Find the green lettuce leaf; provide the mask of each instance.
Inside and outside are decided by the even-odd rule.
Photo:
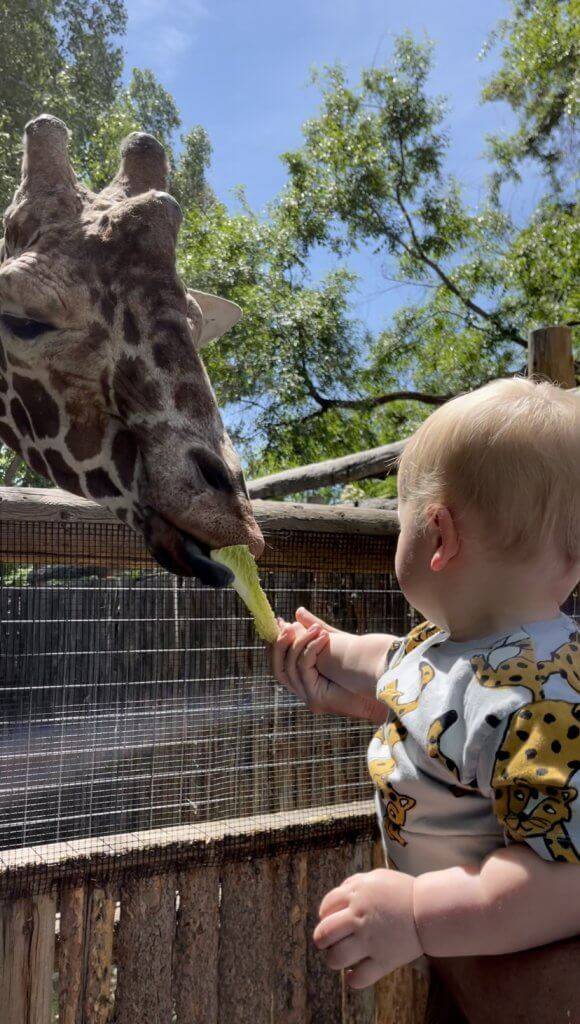
[[[259,636],[268,643],[272,643],[277,639],[279,628],[272,609],[260,583],[256,563],[251,553],[246,545],[235,545],[211,551],[211,558],[229,568],[234,573],[234,580],[231,585],[236,591],[254,618],[255,627]]]

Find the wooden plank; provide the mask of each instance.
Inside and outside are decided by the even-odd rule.
[[[252,503],[254,515],[262,529],[268,533],[290,531],[311,531],[361,535],[371,534],[380,535],[398,530],[396,518],[392,510],[293,502],[285,502],[256,500]],[[57,488],[36,488],[0,487],[0,522],[25,521],[32,523],[74,523],[122,526],[117,518],[105,507]]]
[[[140,536],[113,518],[109,512],[92,503],[57,491],[17,488],[0,488],[0,561],[41,564],[51,562],[114,568],[154,567],[155,563]],[[398,530],[398,517],[395,511],[369,508],[303,505],[280,502],[255,502],[255,513],[264,533],[266,544],[260,563],[261,568],[276,570],[308,567],[310,571],[327,569],[348,570],[358,569],[376,574],[392,570],[394,561],[394,543]],[[333,544],[330,539],[335,536],[351,539],[349,543]],[[357,537],[364,539],[357,545]],[[44,498],[50,492],[51,500]]]
[[[576,382],[574,360],[572,346],[572,329],[566,326],[555,326],[530,330],[528,341],[528,375],[546,379],[564,388],[575,388]]]
[[[177,1024],[218,1024],[218,946],[219,924],[219,872],[215,865],[203,868],[196,868],[180,873],[178,880],[179,908],[173,960],[173,983]]]
[[[308,1024],[340,1024],[343,1020],[343,981],[341,972],[334,971],[327,967],[323,953],[317,950],[312,941],[312,934],[319,920],[319,907],[325,895],[340,884],[350,875],[349,865],[352,861],[353,851],[352,843],[323,850],[314,849],[308,852],[308,896],[307,929],[308,940],[307,955],[307,994]]]
[[[82,1024],[107,1024],[111,1019],[113,1007],[112,989],[114,925],[116,902],[114,891],[110,886],[91,886],[88,896],[88,910],[85,934],[83,1012]]]
[[[343,974],[343,1024],[374,1024],[375,1018],[375,997],[374,986],[363,990],[355,990],[349,987],[346,981],[346,974]],[[352,849],[352,855],[347,865],[347,876],[367,872],[373,869],[373,842],[370,838],[365,841],[355,843]]]
[[[22,899],[0,905],[0,1002],[2,1024],[52,1024],[53,972],[55,949],[55,926],[56,904],[51,895],[41,895],[30,899]]]
[[[58,956],[59,990],[59,1024],[82,1024],[82,1000],[84,969],[84,940],[87,905],[87,892],[86,887],[65,888],[60,895],[60,922]]]
[[[272,864],[273,889],[274,893],[272,928],[273,968],[272,986],[273,990],[272,1019],[275,1024],[303,1024],[307,1015],[306,969],[307,965],[307,945],[311,938],[307,934],[307,900],[308,860],[306,852],[281,854]]]
[[[121,913],[117,946],[118,974],[115,1001],[115,1016],[120,1024],[170,1024],[172,1013],[172,961],[175,926],[175,878],[171,873],[157,876],[131,879],[123,887],[121,895]]]
[[[110,876],[113,859],[117,875],[134,870],[147,860],[151,863],[164,857],[173,864],[187,866],[234,861],[247,856],[273,855],[279,850],[304,847],[305,830],[311,829],[320,845],[372,834],[375,828],[375,813],[371,800],[328,806],[277,812],[269,815],[191,824],[183,826],[91,838],[0,852],[0,893],[12,897],[33,892],[45,880],[48,869],[54,881],[75,877],[86,877],[96,881]]]
[[[424,1024],[429,988],[428,978],[410,965],[399,968],[379,981],[375,986],[375,1024]],[[384,867],[384,856],[381,841],[375,841],[372,858],[374,867]]]
[[[225,865],[222,871],[221,910],[218,963],[219,979],[219,1022],[234,1021],[238,1024],[271,1024],[272,978],[272,901],[274,896],[270,863],[265,859]]]

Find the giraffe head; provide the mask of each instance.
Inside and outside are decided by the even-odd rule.
[[[78,182],[68,158],[66,125],[46,114],[26,125],[21,183],[5,216],[5,237],[0,259],[0,437],[34,469],[60,487],[100,502],[143,535],[154,557],[169,570],[220,585],[228,581],[230,574],[207,557],[211,548],[244,543],[258,556],[263,548],[263,539],[253,516],[239,461],[225,429],[198,349],[236,323],[241,311],[233,303],[186,289],[177,275],[175,264],[176,239],[181,217],[178,203],[166,192],[167,160],[162,146],[151,136],[135,132],[122,143],[120,169],[110,185],[95,195]]]

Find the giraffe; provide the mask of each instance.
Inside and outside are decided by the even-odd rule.
[[[132,133],[121,143],[121,165],[111,184],[95,195],[77,179],[68,156],[68,131],[63,121],[44,113],[25,127],[21,183],[5,215],[5,237],[0,246],[0,439],[23,457],[32,469],[64,489],[99,502],[143,536],[151,553],[162,566],[179,575],[195,575],[210,585],[226,585],[232,574],[209,558],[210,549],[244,542],[257,557],[263,549],[263,538],[255,520],[238,458],[223,423],[198,349],[233,326],[242,313],[234,303],[185,288],[175,268],[176,239],[182,215],[177,201],[166,192],[168,164],[162,144],[146,133]]]

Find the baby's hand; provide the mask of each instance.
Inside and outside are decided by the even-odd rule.
[[[329,642],[329,634],[319,622],[314,622],[307,628],[299,622],[289,624],[279,620],[281,629],[272,651],[272,666],[275,677],[284,687],[294,694],[314,713],[322,713],[332,711],[328,699],[328,692],[331,685],[318,671],[317,659]]]
[[[418,937],[413,914],[413,877],[393,870],[377,869],[368,873],[354,875],[326,895],[320,907],[320,922],[314,932],[314,942],[319,949],[326,951],[327,965],[336,970],[347,969],[347,982],[352,988],[361,989],[372,985],[399,966],[409,963],[422,955],[423,951]]]

